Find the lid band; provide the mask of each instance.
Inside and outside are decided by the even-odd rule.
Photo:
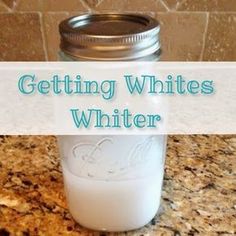
[[[61,36],[61,44],[60,46],[62,51],[74,57],[98,60],[112,60],[133,59],[147,56],[154,53],[160,49],[159,35],[160,27],[158,22],[154,18],[137,14],[117,14],[112,13],[108,14],[90,14],[73,17],[60,22],[59,29]]]

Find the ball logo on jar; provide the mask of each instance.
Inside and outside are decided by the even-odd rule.
[[[108,179],[113,179],[133,170],[139,166],[147,164],[148,160],[147,155],[153,144],[155,140],[155,137],[151,136],[139,143],[132,147],[127,155],[126,161],[122,160],[118,160],[114,161],[104,150],[109,146],[107,145],[113,145],[114,142],[112,138],[108,137],[103,138],[96,143],[92,143],[86,142],[77,143],[72,149],[72,153],[79,163],[80,169],[79,171],[83,172],[87,172],[87,177],[98,177],[98,175],[107,176]],[[113,153],[108,153],[111,155]]]

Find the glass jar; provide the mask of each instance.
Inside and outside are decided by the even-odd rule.
[[[139,228],[150,222],[159,210],[161,194],[166,146],[166,135],[102,135],[59,136],[58,140],[62,163],[64,182],[69,209],[74,219],[83,226],[92,229],[106,231],[125,231]],[[157,21],[149,16],[137,14],[90,14],[73,17],[65,20],[60,23],[61,44],[60,59],[64,61],[126,61],[131,60],[158,61],[160,54],[159,31],[160,27]]]

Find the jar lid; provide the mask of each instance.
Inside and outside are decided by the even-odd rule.
[[[62,51],[71,56],[93,60],[123,60],[134,59],[144,57],[152,54],[159,50],[160,48],[159,36],[160,26],[157,20],[149,16],[138,14],[105,13],[107,14],[90,14],[75,16],[60,22],[59,29],[61,36],[61,42],[60,46]]]

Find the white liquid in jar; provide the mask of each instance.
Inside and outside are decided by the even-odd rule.
[[[162,181],[162,173],[142,179],[122,181],[105,181],[79,178],[71,174],[67,169],[63,169],[68,203],[70,211],[74,219],[82,225],[88,228],[97,230],[118,231],[122,231],[134,229],[141,227],[149,222],[155,215],[159,207]]]
[[[112,145],[103,143],[103,148],[98,148],[99,150],[96,157],[96,150],[91,152],[91,146],[87,146],[88,150],[79,149],[82,152],[72,151],[69,155],[80,154],[80,156],[74,157],[69,156],[66,161],[62,161],[65,188],[70,212],[75,220],[82,225],[91,229],[107,231],[124,231],[139,228],[145,225],[154,217],[158,210],[160,202],[163,174],[163,157],[164,153],[163,136],[151,138],[148,136],[128,136],[124,137],[120,136],[112,136]],[[89,143],[98,144],[100,141],[98,136],[90,136]],[[88,145],[88,140],[80,140],[80,145],[76,140],[74,147],[81,147],[81,143]],[[94,158],[84,153],[93,153]],[[144,153],[141,147],[145,144]]]

